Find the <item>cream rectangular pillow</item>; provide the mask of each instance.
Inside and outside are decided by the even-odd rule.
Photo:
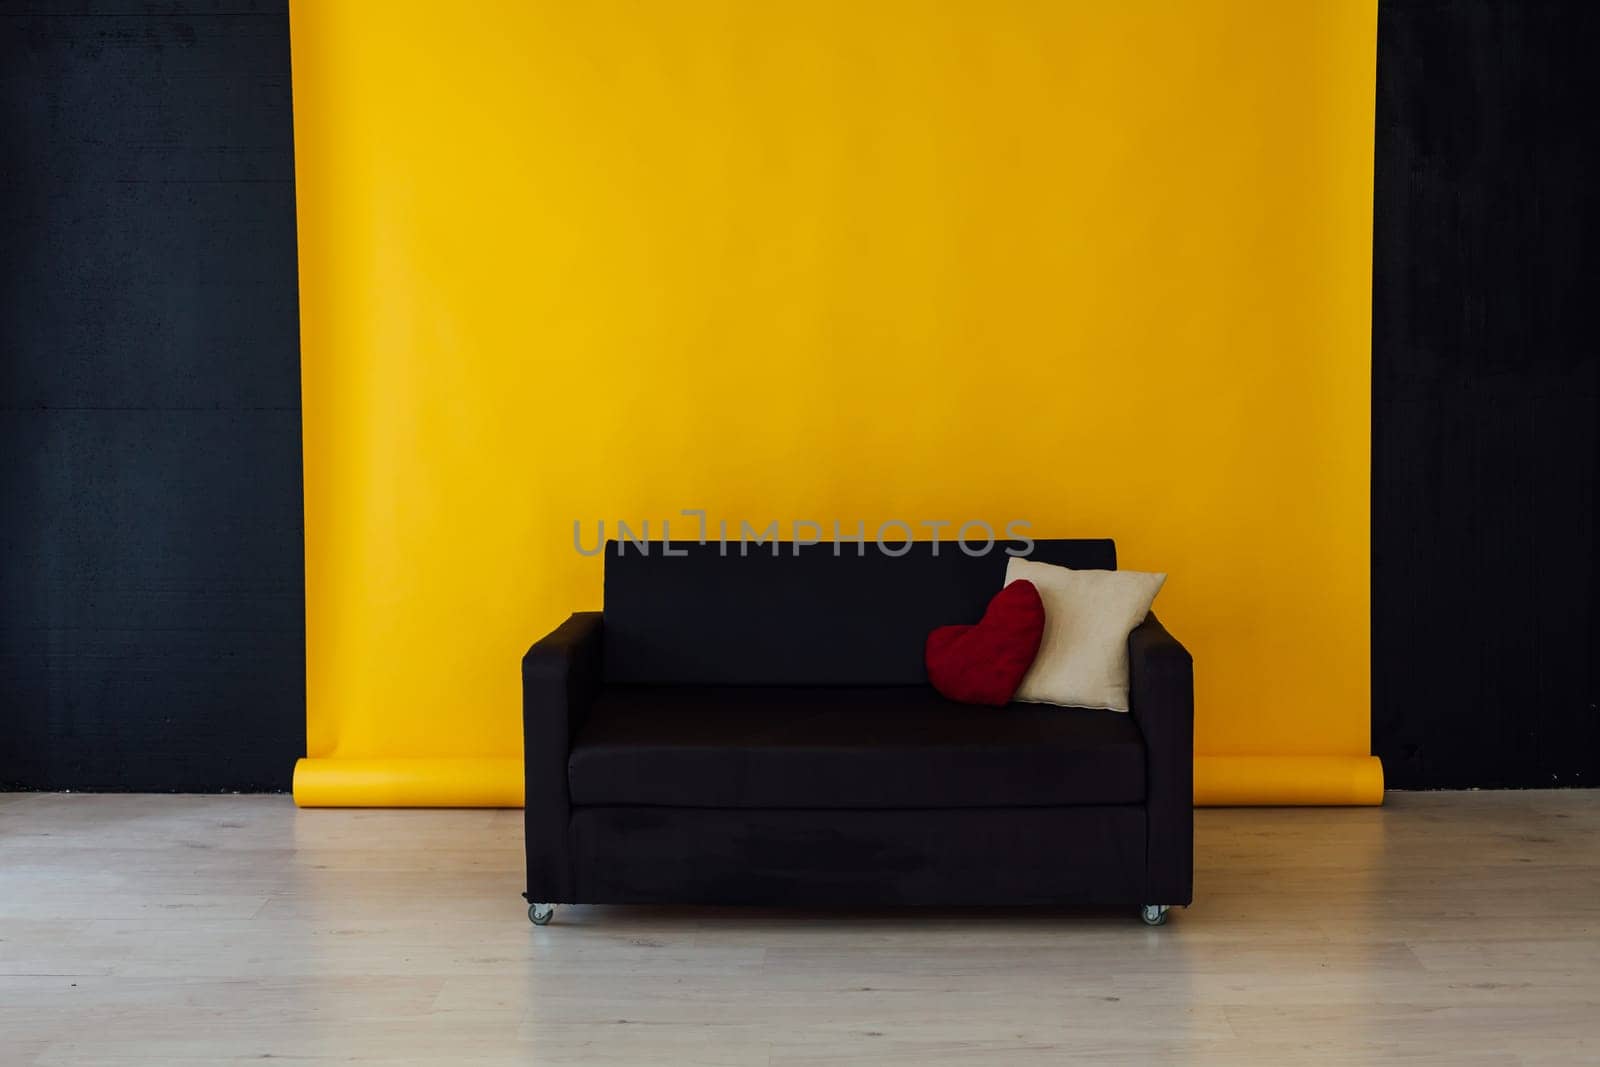
[[[1012,557],[1008,563],[1004,584],[1026,579],[1035,585],[1043,602],[1046,618],[1040,650],[1014,697],[1018,701],[1121,711],[1129,710],[1128,636],[1145,618],[1166,577],[1164,573],[1111,570],[1079,570]]]

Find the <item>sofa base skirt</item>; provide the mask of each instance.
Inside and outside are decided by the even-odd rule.
[[[1022,905],[1187,903],[1146,900],[1146,813],[1143,806],[934,810],[767,810],[594,807],[573,809],[569,834],[576,895],[580,904],[917,905]]]

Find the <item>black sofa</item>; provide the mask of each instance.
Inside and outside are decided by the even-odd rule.
[[[547,923],[556,904],[1023,905],[1083,904],[1140,907],[1147,923],[1164,922],[1167,906],[1189,904],[1192,891],[1192,665],[1190,656],[1151,614],[1130,636],[1131,713],[1023,704],[994,709],[951,703],[927,686],[922,653],[928,632],[940,624],[975,622],[1003,583],[1007,544],[974,558],[951,542],[914,542],[898,558],[846,541],[795,546],[606,543],[604,611],[578,613],[531,647],[523,660],[527,881],[530,919]],[[1114,569],[1116,549],[1110,540],[1039,540],[1028,558],[1079,568]]]

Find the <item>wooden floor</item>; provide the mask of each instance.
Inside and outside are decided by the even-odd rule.
[[[1600,1062],[1600,792],[1392,794],[1384,810],[1208,810],[1198,813],[1196,906],[1149,930],[1133,916],[1020,911],[826,912],[676,908],[562,908],[549,928],[531,927],[522,906],[520,811],[297,811],[286,797],[0,795],[0,1064],[203,1064],[271,1060],[305,1064],[957,1064],[1080,1063],[1567,1064]]]

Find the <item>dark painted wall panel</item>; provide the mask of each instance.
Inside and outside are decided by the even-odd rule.
[[[287,15],[280,3],[93,3],[11,5],[0,19],[0,227],[6,238],[0,309],[0,787],[153,789],[283,789],[304,743],[304,649],[300,438],[292,137]]]
[[[1600,785],[1600,727],[1596,712],[1596,587],[1597,331],[1592,305],[1596,289],[1597,78],[1593,50],[1600,41],[1600,6],[1587,2],[1384,0],[1380,4],[1374,258],[1373,625],[1374,747],[1395,787]]]
[[[292,183],[56,183],[55,192],[7,222],[11,239],[3,285],[3,305],[21,311],[0,321],[0,347],[14,354],[0,365],[0,395],[6,407],[264,407],[295,410],[299,403],[298,360],[261,358],[262,351],[298,353],[297,317],[283,314],[284,278],[294,279],[294,193]],[[26,358],[32,346],[47,341],[49,358]]]
[[[0,320],[0,351],[12,353],[0,367],[0,403],[10,406],[298,406],[299,395],[297,351],[292,134],[286,16],[273,16],[193,18],[105,17],[15,18],[0,20],[0,107],[4,108],[0,177],[5,193],[6,261],[0,276],[0,305],[18,310]]]

